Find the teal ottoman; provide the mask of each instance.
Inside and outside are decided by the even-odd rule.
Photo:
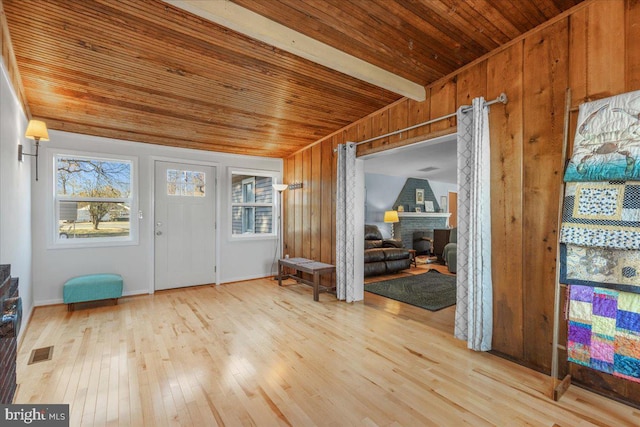
[[[123,280],[121,276],[116,274],[95,274],[75,277],[65,282],[63,289],[63,302],[68,305],[68,311],[74,311],[74,303],[110,299],[114,299],[114,305],[118,304],[116,300],[122,296],[123,286]]]

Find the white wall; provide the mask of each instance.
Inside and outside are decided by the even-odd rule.
[[[33,152],[31,140],[27,140],[23,136],[27,124],[27,120],[8,79],[4,63],[0,62],[1,66],[0,81],[0,264],[11,264],[11,276],[19,278],[19,291],[23,304],[23,319],[21,333],[25,330],[26,323],[30,316],[33,307],[32,274],[31,189],[32,182],[31,171],[32,158],[26,157],[23,163],[18,163],[18,144],[23,144],[27,153]]]
[[[441,200],[441,196],[447,197],[447,212],[448,210],[448,192],[457,192],[457,184],[453,184],[435,181],[429,180],[430,185],[439,205]]]
[[[219,283],[223,283],[268,276],[276,271],[272,267],[278,245],[276,238],[245,241],[234,241],[230,239],[229,200],[229,170],[237,168],[275,172],[280,179],[282,172],[282,159],[275,159],[232,155],[196,150],[190,150],[110,139],[50,130],[50,141],[46,143],[40,167],[40,180],[33,190],[33,234],[33,261],[36,266],[33,279],[35,305],[58,303],[62,302],[62,287],[65,280],[78,275],[105,272],[121,274],[124,280],[124,294],[128,295],[152,292],[154,268],[153,259],[153,172],[155,160],[188,161],[212,164],[216,167],[218,182],[216,189],[217,201],[217,267]],[[88,248],[54,248],[47,244],[47,237],[53,234],[51,221],[53,185],[53,155],[60,149],[102,154],[135,156],[138,160],[139,193],[138,208],[143,214],[143,219],[139,220],[139,244],[131,246]]]
[[[364,220],[366,224],[377,225],[379,229],[385,238],[391,238],[391,225],[383,222],[384,212],[393,209],[393,204],[401,191],[406,181],[407,177],[400,177],[366,173],[364,175],[366,196],[365,205],[365,216]]]

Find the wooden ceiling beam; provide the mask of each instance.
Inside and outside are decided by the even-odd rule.
[[[410,81],[330,46],[284,26],[226,0],[219,2],[201,2],[190,0],[163,0],[166,2],[186,11],[260,41],[334,70],[417,101],[423,101],[427,98],[424,86]]]

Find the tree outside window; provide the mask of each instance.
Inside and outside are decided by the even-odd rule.
[[[56,210],[58,225],[58,239],[129,239],[131,235],[132,183],[132,162],[127,160],[106,159],[60,155],[55,157],[56,171]]]

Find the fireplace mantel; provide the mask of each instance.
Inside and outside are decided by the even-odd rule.
[[[451,213],[428,212],[427,212],[398,212],[398,216],[401,218],[405,217],[406,218],[448,218],[451,216]]]

